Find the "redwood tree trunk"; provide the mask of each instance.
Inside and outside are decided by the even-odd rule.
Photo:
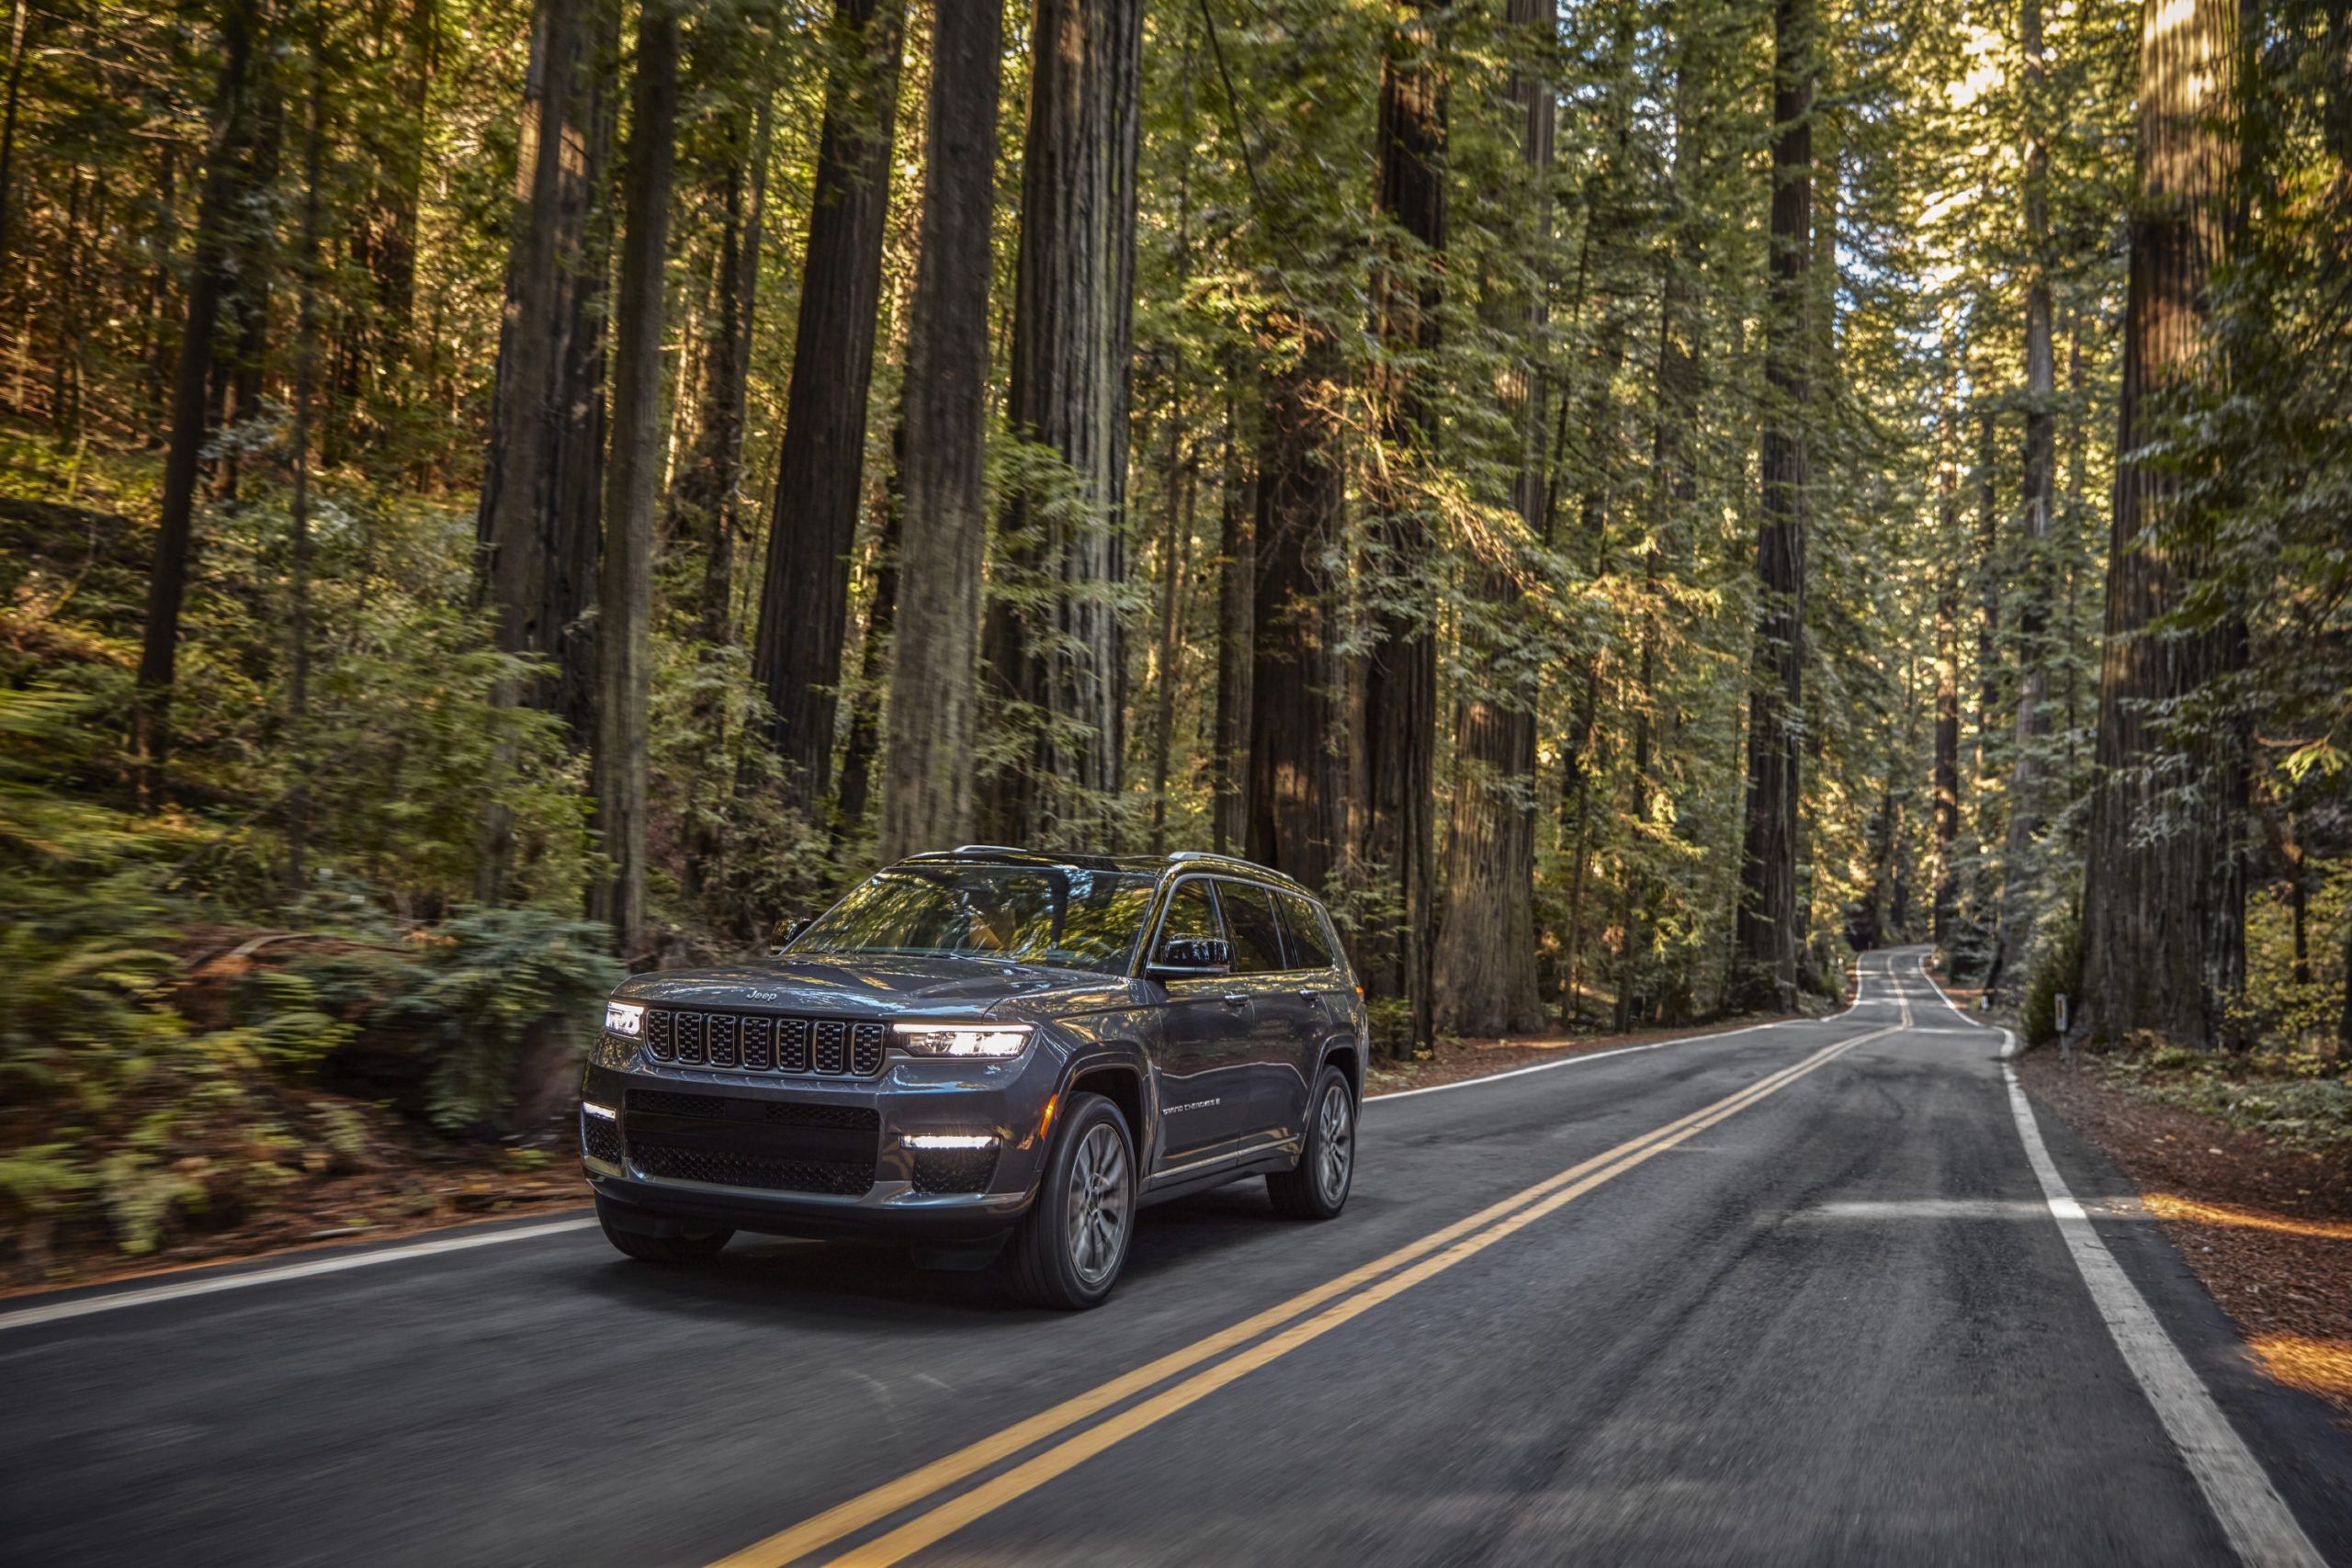
[[[1049,631],[1024,625],[1023,608],[1001,597],[988,610],[983,653],[1007,716],[1030,723],[1023,761],[981,780],[983,829],[1010,843],[1068,836],[1105,842],[1116,835],[1109,810],[1121,785],[1124,751],[1124,637],[1113,594],[1125,575],[1122,541],[1132,298],[1141,0],[1038,0],[1031,38],[1034,73],[1023,155],[1022,212],[1009,390],[1011,425],[1017,438],[1049,449],[1065,468],[1063,504],[1049,506],[1025,488],[1014,492],[1002,525],[1013,577],[1029,581],[1055,620]]]
[[[159,505],[159,525],[151,569],[132,721],[131,750],[142,799],[151,808],[159,803],[170,739],[170,705],[199,464],[209,424],[209,383],[220,303],[227,288],[228,237],[232,215],[249,184],[248,156],[254,108],[251,79],[258,21],[255,0],[236,0],[223,10],[222,64],[189,277]]]
[[[1250,683],[1247,854],[1317,889],[1326,886],[1344,849],[1346,773],[1334,745],[1345,671],[1337,646],[1332,587],[1323,564],[1338,533],[1344,500],[1335,389],[1336,352],[1326,333],[1310,323],[1293,321],[1271,325],[1272,333],[1299,333],[1305,339],[1297,363],[1277,377],[1270,389],[1258,465],[1255,532],[1257,554]]]
[[[1535,972],[1534,874],[1536,721],[1529,694],[1478,686],[1474,680],[1455,714],[1456,761],[1452,820],[1445,853],[1446,911],[1432,957],[1430,1023],[1436,1032],[1479,1037],[1539,1031],[1545,1022]],[[1519,309],[1525,339],[1514,397],[1521,457],[1510,497],[1530,538],[1542,536],[1546,503],[1544,383],[1533,361],[1547,317],[1540,288]],[[1520,107],[1525,232],[1520,237],[1528,254],[1540,257],[1549,245],[1551,204],[1546,187],[1554,148],[1555,100],[1551,84],[1521,71],[1511,81],[1511,97]],[[1518,47],[1532,52],[1549,48],[1557,27],[1556,0],[1512,0],[1506,14]],[[1478,598],[1498,610],[1510,603],[1516,586],[1505,572],[1489,564],[1474,573]],[[1465,645],[1476,659],[1479,642],[1495,632],[1465,629]]]
[[[639,17],[629,149],[623,197],[625,229],[616,308],[613,442],[600,585],[594,786],[597,827],[612,873],[591,892],[591,913],[612,926],[616,948],[626,963],[635,961],[644,947],[653,519],[659,468],[658,434],[663,324],[663,276],[678,98],[679,19],[668,0],[646,0]]]
[[[2044,76],[2041,0],[2021,0],[2019,19],[2027,125],[2023,206],[2028,264],[2025,306],[2026,412],[2021,468],[2022,557],[2018,631],[2019,667],[1997,943],[1989,986],[1997,986],[2029,942],[2039,902],[2036,868],[2029,863],[2041,823],[2040,747],[2047,732],[2045,637],[2052,565],[2044,553],[2055,501],[2055,398],[2052,293],[2048,273],[2049,228],[2047,142],[2040,112]]]
[[[1229,366],[1224,434],[1225,455],[1220,494],[1220,523],[1216,701],[1212,763],[1212,844],[1220,852],[1238,852],[1250,840],[1249,790],[1258,554],[1254,528],[1255,484],[1238,432],[1238,400]]]
[[[2186,502],[2180,478],[2161,462],[2133,459],[2154,433],[2152,404],[2200,369],[2206,344],[2206,288],[2224,253],[2233,178],[2232,137],[2238,10],[2229,0],[2145,0],[2140,67],[2139,198],[2132,220],[2122,400],[2105,616],[2105,643],[2083,909],[2084,968],[2075,1032],[2108,1040],[2145,1029],[2181,1043],[2219,1043],[2225,1003],[2244,978],[2243,759],[2223,740],[2164,733],[2159,715],[2232,667],[2238,639],[2230,626],[2187,636],[2149,635],[2152,622],[2176,606],[2199,564],[2153,529],[2177,523]],[[2145,831],[2163,814],[2190,819],[2156,837]],[[2161,795],[2186,790],[2195,804],[2187,811]]]
[[[1370,500],[1379,583],[1363,678],[1364,786],[1363,859],[1383,916],[1399,923],[1361,937],[1356,964],[1369,996],[1408,1001],[1415,1049],[1432,1039],[1432,940],[1434,933],[1434,754],[1437,716],[1433,556],[1425,501],[1396,476],[1436,468],[1435,408],[1404,361],[1425,358],[1437,345],[1446,227],[1444,86],[1430,9],[1417,0],[1415,19],[1397,32],[1383,62],[1376,150],[1376,208],[1403,231],[1402,254],[1389,260],[1376,284],[1376,330],[1389,356],[1379,390],[1384,458]],[[1507,723],[1481,727],[1480,735],[1517,750]],[[1499,840],[1465,853],[1509,856],[1510,845]]]
[[[733,552],[742,475],[742,452],[769,146],[770,113],[763,92],[755,111],[736,116],[729,128],[726,164],[718,177],[721,222],[713,325],[694,449],[675,490],[673,535],[695,538],[703,557],[696,621],[699,637],[715,647],[733,641],[730,605]]]
[[[602,62],[604,8],[584,0],[541,0],[526,85],[506,304],[480,520],[486,596],[496,611],[502,649],[556,658],[561,670],[554,690],[526,694],[578,721],[587,717],[588,643],[576,625],[594,597],[603,435],[601,260],[589,253],[592,211],[611,131]]]
[[[898,594],[904,612],[894,639],[878,844],[883,863],[922,850],[949,848],[970,838],[974,824],[972,766],[978,738],[978,659],[987,529],[984,477],[988,398],[990,240],[1002,23],[1002,0],[968,0],[939,9],[934,23],[923,208],[910,326],[904,404],[906,439]]]
[[[1768,395],[1761,440],[1762,487],[1758,545],[1758,614],[1753,659],[1740,896],[1736,923],[1731,998],[1737,1007],[1787,1010],[1794,1006],[1800,944],[1795,856],[1799,822],[1807,508],[1807,428],[1811,396],[1808,267],[1813,254],[1811,193],[1813,96],[1819,28],[1814,0],[1777,0],[1770,265],[1766,310]]]
[[[864,466],[904,15],[903,0],[838,0],[834,20],[844,52],[862,54],[862,63],[837,69],[828,87],[804,263],[796,344],[752,667],[774,711],[772,742],[785,765],[785,799],[804,811],[812,810],[829,789],[848,606],[850,556],[864,491]]]

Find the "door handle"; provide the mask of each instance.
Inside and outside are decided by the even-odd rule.
[[[1222,998],[1223,1002],[1229,1007],[1238,1007],[1243,1005],[1248,998],[1244,993],[1226,993]]]

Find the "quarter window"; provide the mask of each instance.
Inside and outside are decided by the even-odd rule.
[[[1290,968],[1328,969],[1333,965],[1333,953],[1319,910],[1307,898],[1292,893],[1280,893],[1276,895],[1281,908],[1284,934],[1290,956]]]
[[[1276,972],[1285,966],[1280,943],[1279,922],[1270,891],[1257,886],[1234,882],[1220,882],[1219,894],[1232,952],[1232,967],[1235,974]]]

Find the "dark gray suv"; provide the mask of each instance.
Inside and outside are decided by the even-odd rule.
[[[584,1077],[581,1125],[583,1163],[607,1237],[630,1258],[675,1264],[716,1254],[735,1230],[797,1235],[898,1235],[931,1267],[998,1266],[1017,1293],[1042,1305],[1096,1305],[1116,1281],[1139,1206],[1261,1173],[1279,1213],[1302,1219],[1336,1217],[1350,1191],[1368,1033],[1361,994],[1324,908],[1289,877],[1238,859],[1187,852],[1148,858],[1058,855],[970,845],[908,859],[871,876],[762,963],[635,976],[616,990]]]

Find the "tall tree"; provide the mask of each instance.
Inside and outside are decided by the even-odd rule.
[[[804,810],[812,810],[828,792],[848,608],[850,557],[864,490],[864,466],[904,18],[904,0],[838,0],[833,21],[834,61],[829,76],[801,283],[797,329],[753,653],[753,670],[774,711],[773,744],[785,763],[785,798]]]
[[[1025,608],[1001,595],[987,612],[983,650],[999,698],[1033,730],[1023,760],[981,780],[984,829],[1010,842],[1029,842],[1063,835],[1116,839],[1110,808],[1122,782],[1124,750],[1124,641],[1118,591],[1125,580],[1124,500],[1132,322],[1142,0],[1038,0],[1031,32],[1033,78],[1026,130],[1008,400],[1014,437],[1051,454],[1052,480],[1028,462],[1001,522],[1013,571],[1031,579],[1040,603]]]
[[[626,961],[641,953],[645,925],[653,518],[659,473],[658,443],[663,325],[663,278],[678,100],[679,18],[670,0],[644,0],[639,16],[629,146],[623,194],[625,231],[616,306],[613,433],[599,596],[597,738],[594,775],[597,824],[611,874],[595,889],[591,911],[613,927],[616,949]]]
[[[1295,356],[1276,367],[1268,392],[1256,468],[1255,572],[1250,682],[1246,853],[1318,889],[1328,884],[1346,850],[1347,772],[1336,745],[1346,671],[1340,656],[1329,562],[1339,536],[1344,504],[1338,398],[1338,350],[1322,326],[1295,318],[1278,318],[1267,326],[1270,339],[1296,344]]]
[[[2018,612],[2019,666],[1997,946],[1989,984],[1997,986],[2029,941],[2038,900],[2031,846],[2042,825],[2040,748],[2049,728],[2045,704],[2049,651],[2045,647],[2052,565],[2043,551],[2054,509],[2056,400],[2050,258],[2048,138],[2041,113],[2046,79],[2041,0],[2020,0],[2018,23],[2025,114],[2022,211],[2026,256],[2025,320],[2025,416],[2021,469],[2022,601]]]
[[[1250,837],[1249,778],[1258,550],[1254,529],[1254,481],[1243,439],[1237,378],[1228,365],[1221,436],[1223,460],[1220,488],[1216,703],[1210,762],[1212,843],[1219,852],[1238,852]]]
[[[228,0],[221,19],[221,62],[180,345],[159,504],[159,524],[149,579],[130,745],[142,795],[152,807],[160,795],[170,743],[170,714],[199,464],[209,426],[208,391],[221,301],[232,282],[227,272],[231,230],[252,177],[248,164],[256,116],[253,79],[262,11],[257,0]]]
[[[2228,626],[2178,635],[2157,624],[2177,607],[2199,567],[2166,535],[2192,502],[2179,471],[2145,449],[2159,432],[2165,400],[2210,372],[2207,289],[2226,252],[2232,212],[2238,8],[2228,0],[2144,0],[2140,46],[2137,196],[2132,208],[2120,426],[2105,611],[2105,642],[2083,908],[2084,964],[2077,1032],[2109,1040],[2146,1029],[2180,1042],[2212,1043],[2224,1033],[2224,1008],[2244,977],[2244,873],[2240,850],[2244,762],[2226,743],[2167,731],[2167,716],[2233,665],[2238,633]]]
[[[899,586],[903,611],[893,642],[879,843],[884,863],[920,850],[950,846],[968,839],[975,822],[970,760],[978,739],[978,658],[986,537],[985,467],[989,355],[989,301],[1003,0],[967,0],[940,8],[934,25],[923,205],[909,331]]]
[[[673,535],[691,535],[702,552],[702,566],[695,617],[697,635],[713,646],[729,644],[734,636],[731,615],[732,571],[740,499],[771,129],[771,112],[764,83],[733,85],[759,100],[756,105],[731,106],[725,122],[715,180],[721,216],[708,363],[702,385],[695,445],[673,492]]]
[[[1445,858],[1445,915],[1431,961],[1428,1025],[1438,1032],[1478,1037],[1540,1030],[1544,1021],[1535,972],[1533,891],[1536,716],[1531,694],[1511,690],[1495,643],[1512,633],[1491,619],[1520,595],[1508,562],[1481,561],[1470,569],[1481,604],[1464,637],[1492,689],[1473,683],[1455,706],[1455,784]],[[1520,450],[1510,501],[1531,539],[1543,536],[1547,508],[1545,384],[1536,361],[1546,316],[1541,273],[1551,242],[1549,186],[1555,132],[1555,90],[1527,61],[1547,59],[1556,47],[1557,0],[1511,0],[1506,11],[1513,47],[1522,57],[1511,77],[1510,96],[1519,109],[1520,154],[1526,188],[1517,193],[1518,244],[1536,282],[1517,308],[1523,344],[1511,394]]]
[[[307,734],[310,664],[311,544],[310,480],[312,402],[318,378],[318,357],[322,163],[326,117],[328,9],[326,0],[313,0],[309,28],[307,107],[303,150],[303,189],[298,254],[298,299],[295,378],[288,444],[292,473],[288,507],[291,536],[288,715],[296,757],[296,781],[288,795],[287,814],[288,889],[298,901],[306,890],[311,760]]]
[[[1384,918],[1396,922],[1359,941],[1358,966],[1369,995],[1408,1002],[1415,1047],[1431,1038],[1430,942],[1434,921],[1434,752],[1437,718],[1436,627],[1426,482],[1438,468],[1436,405],[1425,385],[1439,342],[1446,226],[1446,104],[1433,6],[1413,0],[1383,56],[1375,147],[1376,211],[1391,239],[1375,282],[1375,332],[1383,345],[1378,379],[1382,457],[1374,470],[1368,523],[1374,543],[1372,639],[1363,671],[1363,860],[1375,885]]]
[[[539,0],[523,107],[504,312],[478,527],[483,595],[496,613],[500,645],[505,651],[552,658],[558,673],[547,688],[512,697],[554,708],[582,739],[592,730],[593,642],[583,617],[595,597],[604,426],[603,228],[598,205],[612,130],[612,0]]]
[[[1772,179],[1766,319],[1766,400],[1761,441],[1762,484],[1757,556],[1758,600],[1748,722],[1747,790],[1731,997],[1740,1007],[1793,1007],[1801,942],[1797,883],[1808,488],[1807,437],[1812,399],[1811,355],[1812,130],[1819,28],[1815,0],[1776,0],[1771,152]]]

